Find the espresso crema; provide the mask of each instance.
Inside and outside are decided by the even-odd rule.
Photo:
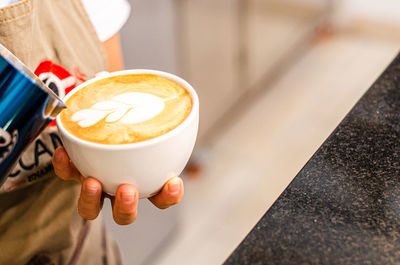
[[[130,74],[106,78],[87,85],[72,95],[66,102],[67,108],[62,112],[60,117],[63,127],[73,135],[87,141],[104,144],[125,144],[139,142],[151,139],[164,134],[175,128],[186,119],[192,108],[192,100],[187,90],[176,82],[166,78],[150,74]]]

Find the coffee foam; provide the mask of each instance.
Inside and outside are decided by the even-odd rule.
[[[148,120],[159,114],[164,108],[164,99],[150,94],[137,92],[130,92],[114,96],[111,101],[105,101],[97,103],[90,108],[78,111],[73,114],[71,120],[77,122],[80,127],[89,127],[99,122],[104,118],[106,123],[115,123],[119,122],[129,124],[134,124]]]
[[[192,102],[188,92],[178,84],[168,79],[154,75],[146,74],[136,74],[112,77],[95,82],[79,90],[66,101],[68,108],[61,113],[61,118],[63,125],[69,132],[78,137],[89,141],[106,144],[120,144],[138,142],[153,138],[166,133],[176,127],[187,117],[191,110]]]

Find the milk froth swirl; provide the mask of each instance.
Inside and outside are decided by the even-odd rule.
[[[73,94],[66,102],[68,108],[62,112],[60,117],[64,127],[72,134],[79,138],[93,142],[105,144],[123,144],[144,141],[164,134],[178,126],[190,113],[192,106],[192,101],[188,91],[172,80],[151,74],[132,74],[106,78],[92,83]]]

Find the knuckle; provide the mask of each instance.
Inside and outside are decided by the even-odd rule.
[[[89,203],[87,202],[83,199],[82,198],[79,202],[78,206],[81,211],[83,212],[87,212],[91,211],[94,207]]]
[[[170,202],[170,205],[175,205],[179,203],[181,199],[180,197],[175,197],[177,198],[173,198]]]
[[[160,209],[166,209],[170,207],[179,203],[181,199],[180,197],[175,197],[177,198],[172,198],[167,201],[161,202],[155,205]]]
[[[87,194],[83,193],[81,193],[81,204],[86,208],[96,208],[94,207],[98,204],[99,200],[97,197],[93,196],[88,196]]]
[[[168,199],[170,200],[167,201],[167,205],[171,206],[174,205],[178,204],[181,200],[181,196],[174,196]]]
[[[78,211],[79,215],[85,219],[89,220],[93,220],[94,219],[98,216],[98,212],[92,209],[86,208],[80,205],[78,205]]]
[[[118,209],[118,215],[121,216],[131,216],[135,214],[133,209],[127,209],[121,208],[123,209]]]
[[[85,219],[91,218],[93,219],[97,217],[99,210],[99,203],[85,200],[85,198],[86,197],[82,196],[81,197],[78,204],[78,211],[82,217],[89,217]]]
[[[117,223],[121,225],[126,225],[132,223],[136,220],[137,212],[133,209],[116,209],[114,216],[114,218]]]
[[[70,170],[67,168],[58,168],[54,167],[55,174],[61,179],[66,181],[69,180],[73,179],[73,177]]]
[[[66,177],[63,170],[61,170],[58,166],[53,163],[53,165],[54,171],[57,176],[62,179],[65,179]]]
[[[132,223],[136,220],[136,216],[134,215],[120,215],[122,216],[118,216],[118,218],[116,220],[117,224],[122,225],[128,225]]]
[[[170,205],[156,205],[157,207],[158,208],[162,210],[169,208]]]

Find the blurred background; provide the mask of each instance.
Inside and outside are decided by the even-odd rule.
[[[158,210],[146,200],[140,200],[139,214],[135,223],[124,228],[113,223],[108,202],[105,206],[104,216],[107,226],[120,245],[126,264],[221,264],[231,253],[273,203],[302,167],[400,50],[400,2],[396,0],[140,0],[131,0],[132,11],[131,16],[121,33],[126,68],[148,68],[168,71],[181,76],[193,85],[200,97],[200,126],[199,137],[189,166],[182,175],[185,183],[185,195],[182,203],[167,210]]]

